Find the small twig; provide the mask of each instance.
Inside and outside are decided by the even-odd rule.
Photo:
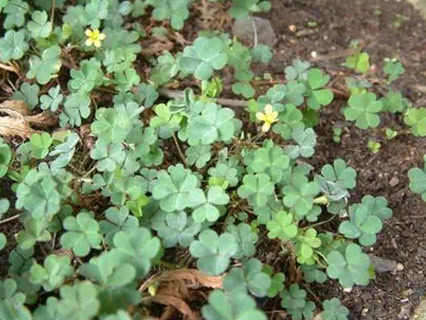
[[[247,102],[248,101],[223,98],[218,98],[217,101],[220,104],[225,106],[232,107],[244,108],[248,106]],[[184,92],[180,90],[161,89],[160,91],[160,95],[161,95],[168,98],[175,99],[183,99],[184,97]]]
[[[52,26],[54,25],[54,21],[55,9],[55,2],[57,1],[53,0],[52,0],[51,11],[51,22]]]
[[[254,34],[254,47],[255,49],[258,45],[258,38],[257,29],[254,21],[254,17],[251,17],[251,22]]]
[[[20,214],[17,214],[13,216],[2,220],[1,219],[0,224],[2,224],[7,223],[16,219],[19,218]]]
[[[178,141],[175,134],[173,132],[173,139],[177,148],[179,155],[185,166],[187,166],[187,165],[184,154],[183,153],[181,149]]]

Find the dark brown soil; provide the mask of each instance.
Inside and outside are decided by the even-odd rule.
[[[407,172],[411,167],[422,165],[422,157],[426,152],[426,139],[414,139],[409,133],[405,133],[401,116],[382,118],[382,125],[374,130],[359,130],[352,126],[344,127],[341,144],[334,143],[332,129],[336,123],[342,123],[344,119],[338,109],[344,105],[343,102],[322,110],[320,125],[315,128],[319,137],[317,153],[318,165],[328,163],[337,158],[343,158],[358,171],[357,187],[352,194],[352,201],[359,201],[366,194],[386,196],[394,214],[380,234],[376,245],[371,250],[375,255],[400,262],[404,265],[404,270],[395,274],[389,273],[377,274],[375,280],[366,288],[356,288],[350,293],[345,293],[335,285],[321,286],[320,298],[338,296],[351,311],[352,319],[379,320],[408,319],[422,297],[426,295],[426,207],[419,197],[409,192]],[[289,63],[295,58],[312,61],[312,52],[323,58],[317,64],[332,73],[342,73],[336,70],[344,60],[344,52],[349,46],[350,40],[359,40],[369,54],[371,62],[376,65],[377,77],[383,77],[381,71],[384,57],[399,57],[407,71],[394,85],[417,106],[425,105],[426,97],[418,88],[426,83],[426,24],[412,7],[403,1],[367,0],[348,1],[334,0],[272,0],[273,10],[266,17],[270,19],[279,40],[275,48],[275,59]],[[381,143],[380,151],[373,155],[366,145],[370,139]],[[388,142],[384,133],[386,126],[398,131],[400,135]],[[317,27],[308,27],[310,21],[316,21]],[[317,294],[320,287],[314,289]]]

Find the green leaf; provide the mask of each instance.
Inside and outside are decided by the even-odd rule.
[[[325,273],[319,269],[320,265],[310,265],[304,264],[300,266],[303,273],[303,277],[304,279],[307,283],[311,283],[315,282],[321,284],[326,282],[327,281],[327,277]]]
[[[313,264],[316,262],[313,258],[315,254],[313,251],[321,246],[321,240],[317,237],[317,233],[315,229],[309,228],[304,232],[298,234],[296,241],[295,250],[297,257],[297,261],[301,264]]]
[[[382,196],[377,197],[373,197],[369,195],[367,195],[362,198],[362,200],[361,204],[367,207],[369,212],[373,215],[378,217],[383,222],[387,219],[389,219],[392,215],[392,209],[391,209],[387,207],[388,203],[386,199]]]
[[[3,22],[4,29],[11,29],[15,27],[19,28],[23,26],[25,22],[25,16],[28,12],[30,8],[29,4],[22,0],[9,0],[9,1],[3,11],[7,15]]]
[[[254,12],[269,11],[271,7],[271,5],[269,1],[254,0],[235,0],[229,12],[232,18],[238,19],[246,17],[251,13],[249,12]]]
[[[66,98],[63,111],[60,115],[60,123],[61,127],[65,127],[67,123],[73,126],[81,126],[82,120],[88,118],[90,114],[90,98],[88,95],[72,94]]]
[[[121,261],[120,253],[117,251],[105,251],[101,255],[91,258],[89,263],[86,263],[79,267],[78,273],[87,278],[99,284],[103,287],[111,288],[124,286],[131,283],[134,279],[136,275],[136,270],[132,265]]]
[[[372,93],[368,92],[368,93],[357,94],[352,94],[348,101],[349,106],[344,110],[344,114],[347,121],[356,121],[355,124],[359,129],[365,129],[377,127],[380,123],[380,119],[377,113],[381,111],[383,107],[381,101],[376,101],[376,95]]]
[[[30,69],[26,75],[29,79],[37,78],[36,79],[39,84],[47,84],[59,71],[62,65],[60,59],[61,49],[57,44],[48,48],[43,51],[41,57],[35,56],[31,56],[29,61]]]
[[[3,139],[0,138],[0,178],[6,175],[7,171],[8,171],[8,167],[12,159],[12,153],[10,148],[8,144],[4,143]]]
[[[235,167],[230,166],[225,162],[217,162],[216,166],[214,167],[209,168],[208,173],[211,177],[210,179],[214,179],[219,179],[225,183],[226,189],[228,186],[233,187],[237,185],[239,180],[238,177],[238,171]]]
[[[31,33],[32,38],[36,39],[41,38],[47,38],[50,34],[52,30],[52,24],[48,19],[48,14],[44,11],[39,11],[37,10],[32,13],[32,21],[27,22],[27,28]]]
[[[349,211],[350,221],[345,221],[340,224],[339,228],[339,232],[343,234],[346,238],[353,239],[359,239],[360,244],[364,246],[369,246],[373,245],[376,241],[376,234],[381,230],[383,225],[381,219],[370,212],[368,207],[361,204],[357,205],[351,206]]]
[[[348,56],[344,65],[345,66],[349,68],[354,70],[359,73],[367,73],[370,69],[369,55],[367,53],[359,51],[352,55],[353,56]]]
[[[411,168],[408,172],[408,177],[410,181],[409,186],[410,190],[415,193],[421,195],[422,199],[426,202],[426,170],[425,170],[418,168]]]
[[[405,73],[405,69],[402,64],[401,62],[396,59],[391,59],[385,58],[385,62],[384,69],[383,69],[385,73],[388,77],[388,82],[389,84],[396,80],[398,78]]]
[[[237,82],[232,85],[232,92],[238,95],[242,95],[244,98],[248,99],[254,96],[255,92],[256,92],[252,85],[248,82]]]
[[[195,78],[202,80],[208,80],[212,75],[214,70],[220,70],[227,64],[227,56],[224,52],[224,46],[222,41],[218,38],[211,38],[199,37],[194,42],[192,46],[186,46],[179,61],[179,67],[185,72],[194,74]]]
[[[241,259],[244,257],[248,258],[253,256],[256,252],[256,244],[258,240],[258,236],[253,230],[249,224],[243,223],[238,224],[240,225],[235,225],[231,224],[227,226],[227,231],[234,236],[238,244],[238,251],[232,256],[236,259]]]
[[[270,276],[262,271],[262,263],[258,259],[252,258],[243,263],[243,268],[234,268],[224,277],[223,284],[225,290],[230,292],[235,291],[241,291],[246,292],[247,290],[253,295],[257,297],[263,297],[267,295],[267,291],[271,284],[271,280]]]
[[[88,320],[93,319],[93,317],[97,315],[100,308],[100,303],[97,296],[97,289],[93,283],[86,281],[78,282],[72,286],[65,285],[60,288],[60,293],[61,299],[57,301],[58,319],[81,320]]]
[[[34,109],[38,103],[38,96],[40,89],[38,85],[36,84],[30,85],[29,83],[25,82],[21,85],[20,90],[13,93],[12,98],[14,100],[20,100],[25,101],[28,105],[30,111]]]
[[[228,108],[222,108],[218,105],[211,103],[207,103],[203,109],[200,115],[189,118],[187,132],[190,145],[196,145],[200,143],[204,145],[212,144],[217,141],[227,141],[231,139],[236,130],[234,119],[235,114],[234,111]]]
[[[17,197],[16,208],[19,209],[25,208],[34,218],[40,218],[44,216],[50,217],[59,212],[60,206],[61,196],[57,189],[58,184],[52,176],[46,174],[43,170],[31,169],[27,174],[24,179],[18,186],[16,192]]]
[[[113,315],[109,315],[106,317],[101,319],[104,320],[132,320],[130,316],[126,311],[120,310],[115,314]]]
[[[91,0],[85,7],[84,12],[86,21],[90,22],[91,29],[92,28],[99,28],[102,20],[106,19],[108,16],[108,0]]]
[[[144,278],[148,273],[150,271],[152,260],[159,255],[161,246],[160,241],[157,237],[152,237],[150,232],[148,229],[140,227],[141,228],[124,231],[120,231],[116,233],[113,239],[114,249],[110,250],[119,253],[119,258],[122,263],[129,263],[136,269],[136,279],[140,280]]]
[[[56,159],[51,162],[51,168],[52,172],[55,172],[62,168],[66,167],[71,161],[75,152],[77,144],[80,140],[79,136],[75,133],[70,133],[66,138],[65,142],[56,146],[54,150],[48,154],[52,157],[57,156]]]
[[[346,307],[341,304],[340,300],[336,298],[332,298],[332,299],[325,300],[323,303],[323,307],[324,311],[321,315],[321,319],[324,320],[347,320],[349,315],[349,311]]]
[[[264,64],[268,64],[270,60],[271,60],[273,55],[271,49],[267,45],[259,44],[259,45],[252,49],[252,54],[254,61],[256,61],[260,62]]]
[[[320,110],[321,106],[325,106],[331,103],[334,97],[333,92],[329,89],[322,89],[328,83],[330,78],[328,75],[324,75],[320,69],[310,69],[307,75],[308,91],[308,98],[307,103],[310,108],[314,110]]]
[[[281,135],[285,140],[289,140],[291,138],[293,130],[299,127],[303,127],[303,114],[296,106],[291,104],[287,104],[284,108],[284,112],[280,113],[279,118],[279,122],[273,126],[273,132]]]
[[[191,2],[192,1],[186,0],[177,1],[171,0],[167,0],[159,2],[154,0],[149,0],[148,3],[154,6],[155,9],[153,10],[152,15],[155,20],[163,21],[164,20],[171,20],[171,25],[175,30],[179,30],[183,28],[184,22],[189,16],[189,12],[188,8]]]
[[[292,315],[292,319],[295,320],[308,319],[312,319],[313,315],[313,311],[315,310],[315,305],[313,302],[305,300],[307,295],[305,290],[301,289],[298,284],[291,284],[288,290],[284,290],[281,294],[281,305],[286,311]]]
[[[293,221],[293,215],[284,211],[281,211],[273,214],[273,218],[267,222],[266,226],[268,230],[268,237],[272,239],[279,238],[282,240],[288,240],[297,236],[298,230],[297,225]]]
[[[383,111],[388,111],[393,113],[402,112],[408,107],[410,106],[410,102],[405,98],[402,96],[401,92],[397,91],[389,91],[386,97],[382,98],[381,100],[383,104]]]
[[[43,266],[36,263],[31,267],[30,271],[30,281],[35,284],[42,284],[45,291],[51,291],[57,288],[61,287],[65,280],[65,278],[70,277],[74,274],[74,270],[70,263],[72,262],[68,256],[60,256],[52,254],[47,257],[44,261]]]
[[[100,86],[103,82],[103,74],[100,62],[93,58],[89,60],[83,60],[80,64],[80,70],[71,69],[70,74],[72,78],[68,83],[68,86],[72,93],[77,94],[84,96],[91,92],[95,88]]]
[[[310,63],[306,61],[302,61],[298,59],[294,59],[296,60],[293,60],[292,65],[285,68],[285,72],[286,80],[290,81],[292,80],[303,81],[307,81],[308,79],[308,70],[310,67]]]
[[[47,155],[49,152],[49,148],[52,144],[53,140],[50,135],[46,132],[41,133],[43,134],[34,133],[31,137],[30,139],[31,151],[31,156],[37,159],[44,159]]]
[[[16,282],[12,279],[6,279],[0,282],[0,317],[4,319],[23,320],[33,320],[30,312],[24,305],[26,299],[25,294],[17,291],[17,286]]]
[[[61,104],[62,104],[64,97],[62,93],[61,95],[61,89],[59,85],[58,86],[50,88],[48,92],[48,96],[47,94],[42,95],[40,98],[40,108],[43,110],[49,110],[52,112],[56,112]]]
[[[275,297],[284,289],[285,275],[282,273],[276,273],[272,276],[271,280],[271,284],[267,292],[267,296],[270,298],[274,298]]]
[[[226,271],[229,265],[230,259],[238,250],[238,245],[234,236],[229,233],[224,233],[219,236],[214,230],[207,229],[200,233],[199,240],[192,242],[189,249],[192,256],[197,259],[197,268],[204,273],[211,275],[219,275]]]
[[[283,201],[288,208],[292,208],[296,212],[297,216],[302,217],[306,215],[312,209],[313,205],[314,197],[320,192],[320,188],[317,182],[313,181],[309,182],[307,177],[299,173],[295,173],[292,177],[290,185],[285,186],[282,190],[284,196]]]
[[[5,233],[0,232],[0,251],[4,249],[7,243],[7,239],[5,235],[3,234]]]
[[[8,30],[2,38],[0,38],[0,61],[7,63],[12,59],[17,60],[21,59],[29,48],[29,46],[25,39],[25,30],[14,31],[16,30]]]
[[[333,251],[328,254],[327,259],[329,264],[327,268],[327,273],[330,278],[334,279],[338,279],[340,284],[345,288],[352,288],[354,284],[359,285],[367,285],[369,282],[369,270],[371,262],[368,256],[362,252],[362,248],[357,245],[352,243],[347,245],[343,256],[339,251]]]
[[[202,145],[198,145],[196,146],[191,146],[185,150],[186,160],[187,164],[192,165],[196,164],[194,165],[199,169],[205,167],[208,162],[211,158],[211,151],[210,153],[211,148],[210,146]]]
[[[91,132],[101,139],[105,141],[117,143],[123,142],[132,130],[133,126],[132,118],[130,116],[126,111],[124,107],[120,107],[116,108],[101,108],[97,110],[96,115],[96,119],[91,125]]]
[[[131,215],[128,208],[125,206],[119,209],[115,207],[110,207],[104,212],[106,220],[103,220],[99,222],[101,232],[105,235],[105,239],[108,245],[112,245],[113,241],[113,238],[117,232],[122,231],[127,232],[131,232],[139,228],[139,222],[137,218]]]
[[[292,132],[292,136],[293,140],[298,144],[296,145],[289,145],[284,148],[288,156],[292,159],[296,159],[301,156],[305,158],[309,158],[314,154],[315,150],[314,148],[316,144],[316,135],[312,128],[303,129],[303,126],[297,126]]]
[[[189,169],[185,169],[181,164],[169,167],[168,171],[162,170],[158,172],[157,181],[153,189],[153,198],[159,201],[161,209],[167,212],[181,211],[182,210],[189,207],[193,208],[201,204],[204,197],[202,190],[198,186],[198,179]]]
[[[229,197],[221,187],[217,186],[212,186],[214,187],[210,187],[207,193],[207,198],[203,195],[199,200],[201,205],[193,211],[192,216],[195,222],[201,223],[206,220],[210,222],[214,222],[218,219],[220,215],[220,210],[215,206],[225,205],[230,201]]]
[[[91,248],[99,249],[102,237],[99,232],[99,223],[93,218],[93,214],[86,211],[81,211],[76,217],[72,216],[66,218],[63,223],[64,229],[67,230],[61,237],[60,241],[62,246],[68,249],[72,249],[75,255],[80,257],[87,256],[90,252]]]
[[[411,127],[412,134],[417,137],[422,137],[426,136],[426,108],[421,107],[423,108],[411,108],[407,110],[404,116],[404,123]]]
[[[132,88],[140,83],[140,77],[134,68],[127,68],[126,70],[122,71],[118,71],[114,73],[114,78],[113,83],[115,84],[115,88],[119,91],[122,92],[126,92],[131,90]]]
[[[213,291],[209,294],[208,303],[201,308],[202,315],[207,320],[243,320],[247,319],[256,320],[267,320],[266,316],[256,307],[256,302],[252,297],[245,293],[240,291],[233,293],[229,293],[218,289]]]
[[[243,179],[243,185],[238,188],[238,195],[243,199],[247,199],[250,205],[258,207],[266,206],[268,200],[274,193],[274,185],[271,181],[268,175],[263,173],[259,173],[255,175],[245,175]]]
[[[194,221],[191,217],[187,217],[187,214],[183,211],[175,213],[169,213],[166,215],[165,220],[161,222],[159,226],[154,227],[158,232],[158,236],[162,239],[162,243],[165,248],[169,248],[174,247],[178,245],[182,247],[187,248],[194,241],[194,237],[200,232],[201,228],[201,224]]]
[[[279,146],[274,146],[274,143],[270,140],[266,140],[264,143],[262,148],[257,149],[254,153],[254,157],[253,161],[249,164],[248,168],[256,173],[266,173],[270,177],[272,181],[276,183],[282,181],[283,172],[289,167],[290,159]]]

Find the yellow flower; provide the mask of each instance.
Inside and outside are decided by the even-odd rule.
[[[86,43],[85,41],[86,46],[91,46],[93,43],[97,49],[98,48],[101,46],[101,41],[105,39],[106,36],[97,29],[92,30],[90,29],[86,29],[85,33],[88,38],[87,37]]]
[[[273,111],[273,109],[272,105],[268,104],[267,104],[264,109],[264,113],[260,112],[256,112],[256,118],[259,120],[264,121],[264,123],[262,127],[262,131],[265,132],[269,131],[271,124],[278,121],[278,113],[277,111]]]

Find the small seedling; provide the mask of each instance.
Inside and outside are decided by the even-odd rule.
[[[381,148],[381,144],[378,142],[373,140],[369,140],[368,143],[368,147],[373,154],[377,154],[375,153],[379,152],[380,148]]]

